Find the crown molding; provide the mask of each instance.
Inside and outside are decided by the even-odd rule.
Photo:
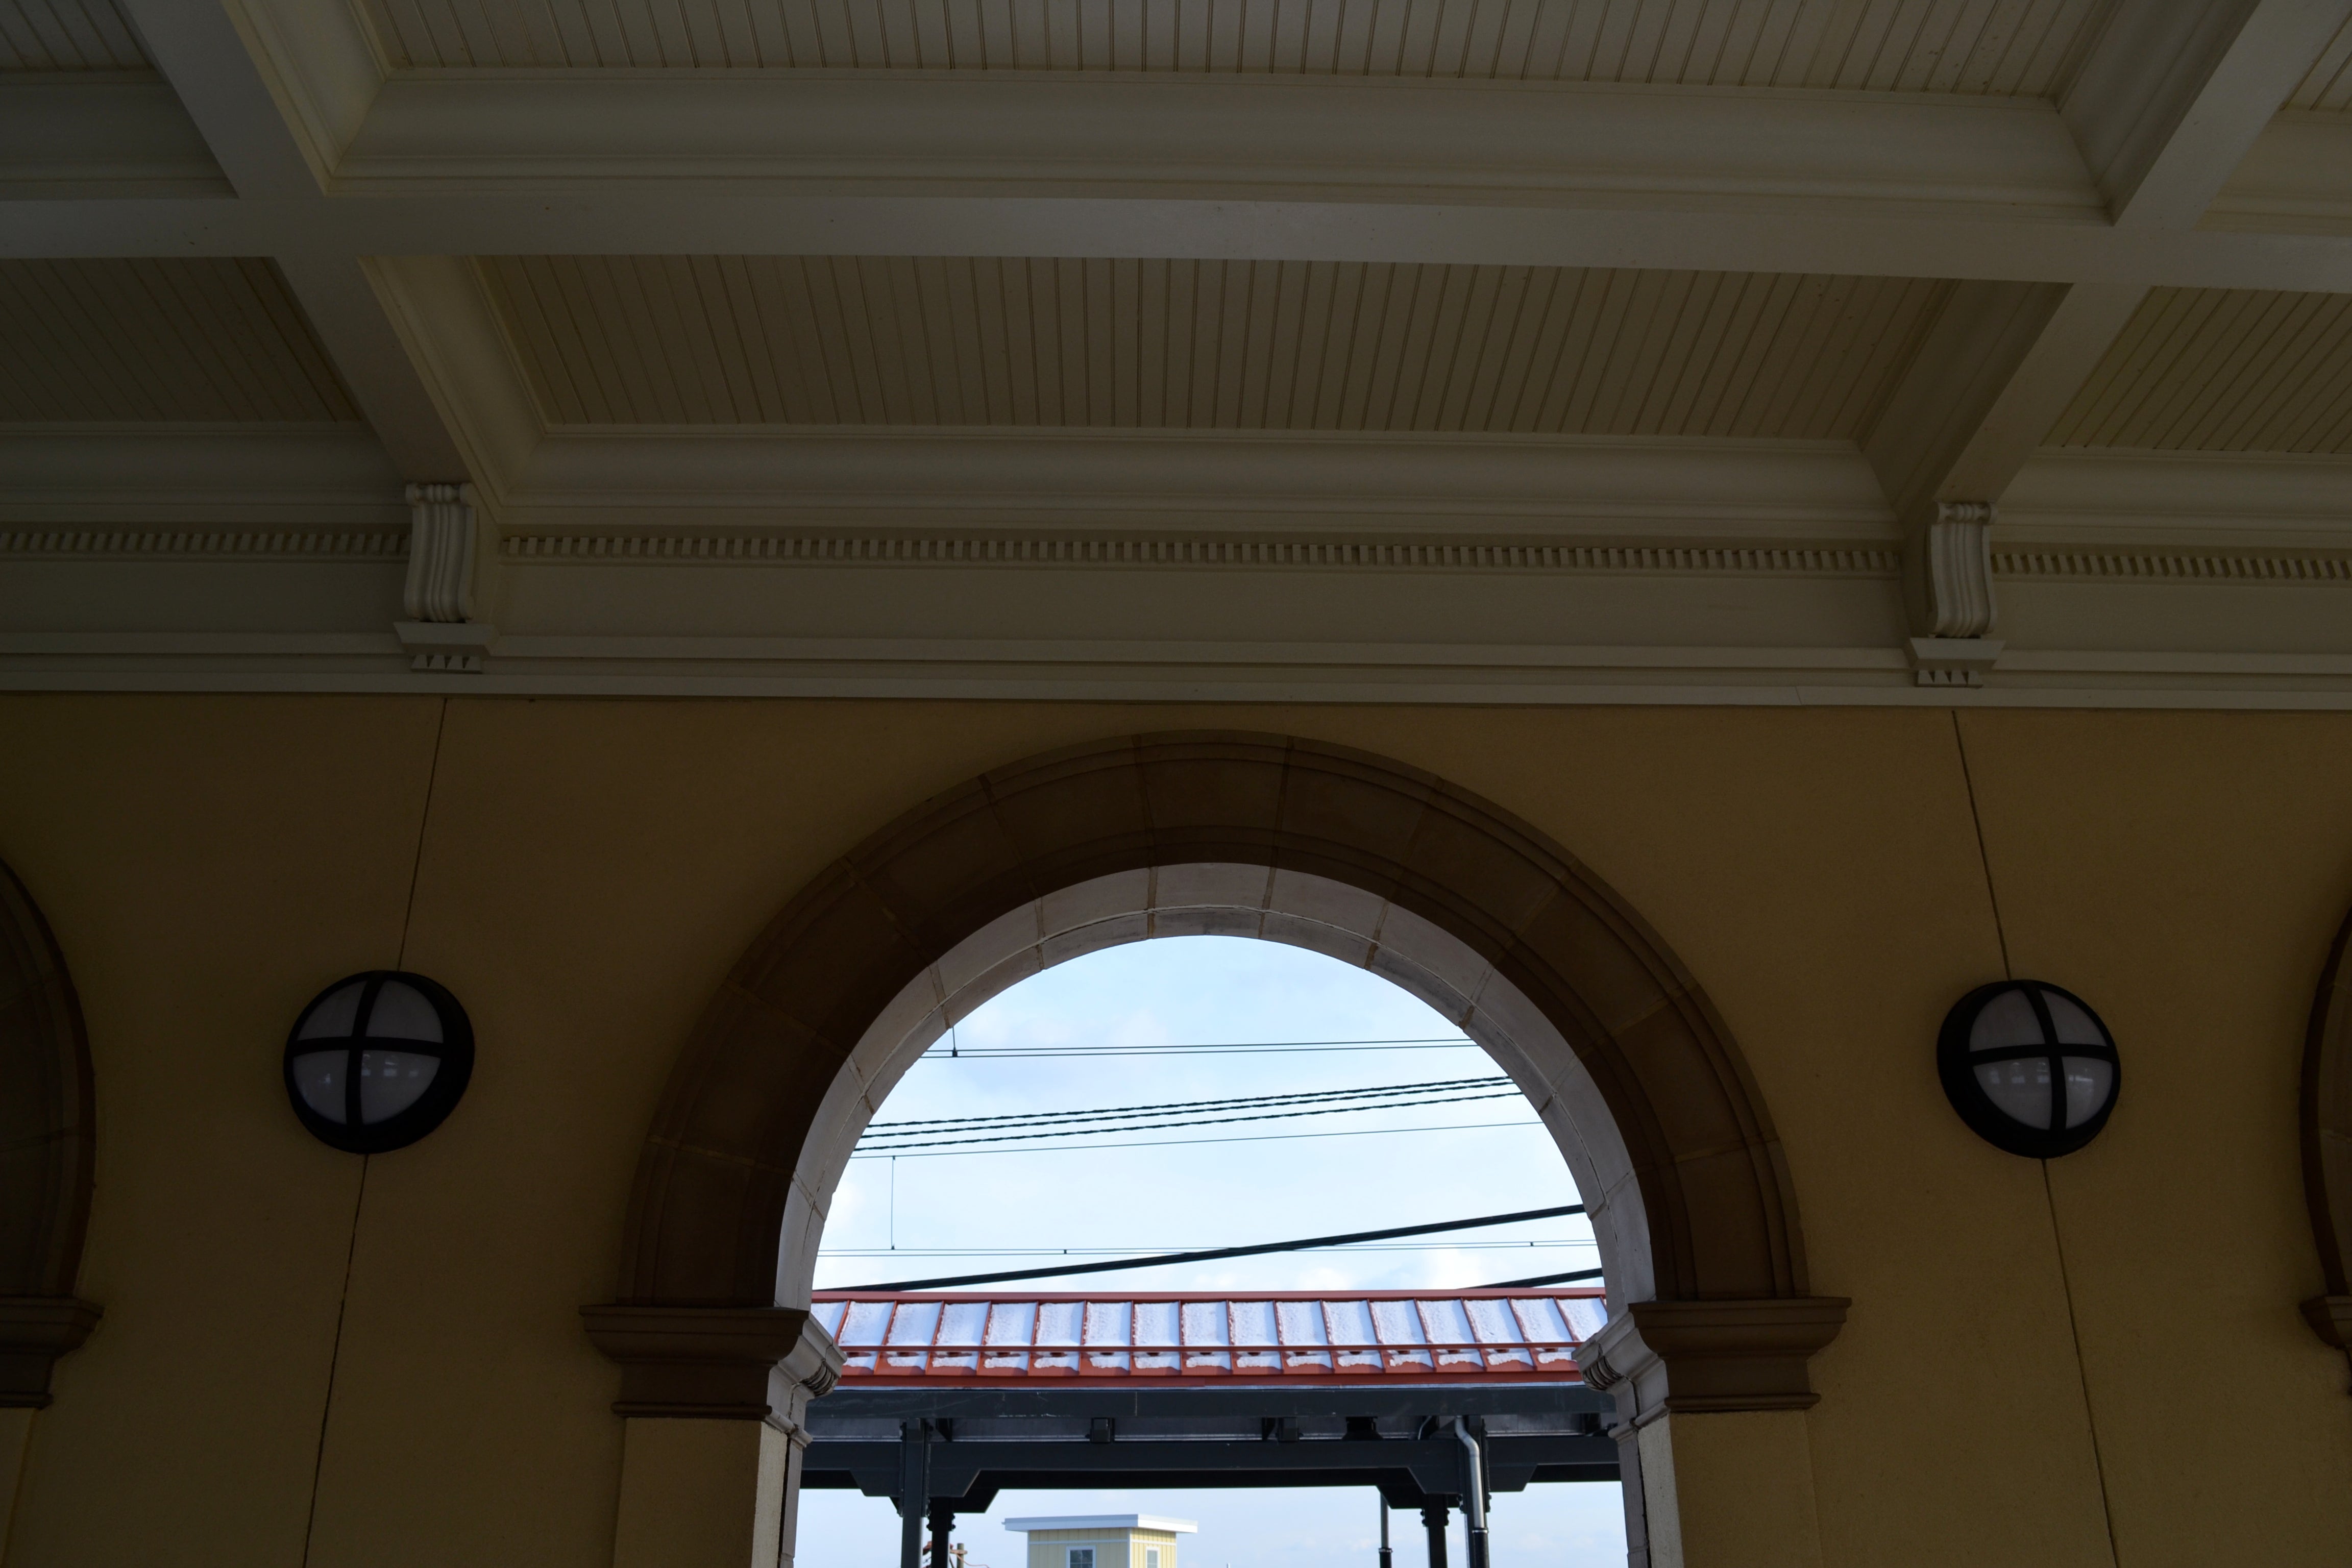
[[[501,559],[537,565],[817,566],[1188,568],[1591,573],[1649,573],[1893,577],[1901,570],[1899,552],[1860,548],[1561,545],[1516,542],[992,536],[786,536],[678,531],[659,535],[520,533],[501,540]]]
[[[59,530],[0,530],[0,559],[70,560],[275,561],[335,559],[373,563],[405,561],[409,537],[403,531],[336,529],[204,531]]]
[[[2203,584],[2306,585],[2352,583],[2352,555],[2174,553],[1996,549],[1990,558],[1995,577],[2166,585]]]

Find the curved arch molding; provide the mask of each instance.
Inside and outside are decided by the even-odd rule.
[[[686,1045],[643,1152],[628,1219],[618,1302],[584,1310],[593,1337],[625,1367],[623,1413],[765,1415],[768,1369],[801,1341],[802,1312],[776,1304],[777,1266],[790,1181],[820,1102],[866,1030],[911,980],[976,930],[1017,906],[1087,879],[1148,867],[1219,862],[1307,872],[1375,893],[1444,929],[1490,963],[1552,1021],[1589,1070],[1629,1152],[1643,1205],[1654,1300],[1633,1302],[1596,1343],[1591,1379],[1637,1410],[1799,1408],[1813,1402],[1804,1362],[1838,1331],[1847,1302],[1810,1295],[1794,1194],[1769,1117],[1729,1031],[1691,974],[1632,909],[1562,849],[1507,813],[1430,774],[1364,752],[1264,734],[1191,733],[1128,738],[1066,749],[989,773],[923,804],[829,867],[794,897],[736,963]]]
[[[99,1317],[99,1309],[73,1296],[90,1204],[95,1145],[91,1065],[80,1010],[62,955],[36,904],[11,870],[0,864],[0,1407],[46,1406],[55,1361],[81,1343]]]
[[[2352,1352],[2352,915],[2338,932],[2319,987],[2307,1036],[2301,1098],[2302,1141],[2306,1190],[2326,1293],[2304,1303],[2305,1316],[2325,1342]]]

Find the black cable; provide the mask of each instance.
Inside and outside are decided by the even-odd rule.
[[[1165,1254],[1101,1263],[837,1288],[840,1292],[900,1291],[1115,1271],[1177,1263],[1209,1261],[1423,1235],[1582,1214],[1586,1206],[1578,1205],[1380,1230],[1243,1247]]]
[[[981,1143],[1081,1136],[1110,1131],[1151,1131],[1390,1109],[1404,1109],[1520,1096],[1516,1087],[1490,1093],[1400,1100],[1369,1105],[1324,1106],[1297,1110],[1256,1112],[1239,1116],[1167,1121],[1147,1121],[1130,1125],[1093,1128],[1067,1127],[1040,1131],[1004,1133],[967,1138],[880,1143],[868,1146],[861,1141],[857,1152],[867,1155]]]
[[[1032,1124],[1056,1121],[1171,1114],[1189,1110],[1296,1103],[1335,1099],[1379,1097],[1467,1088],[1499,1088],[1512,1081],[1504,1076],[1491,1075],[1481,1078],[1335,1090],[1307,1091],[1054,1112],[1028,1112],[974,1117],[913,1119],[869,1123],[867,1130],[932,1129],[1007,1123]]]
[[[1590,1269],[1500,1282],[1474,1288],[1483,1289],[1509,1289],[1570,1282],[1598,1278],[1605,1271],[1598,1268]]]

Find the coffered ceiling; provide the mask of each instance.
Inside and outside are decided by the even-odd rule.
[[[2352,703],[2352,0],[0,0],[0,683],[1412,699]],[[471,485],[470,590],[408,593],[397,537],[404,485]]]

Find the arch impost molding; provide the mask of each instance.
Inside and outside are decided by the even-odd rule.
[[[777,1307],[749,1308],[605,1304],[581,1310],[592,1342],[622,1368],[622,1392],[613,1409],[624,1416],[762,1420],[795,1432],[807,1401],[832,1389],[845,1364],[839,1348],[805,1310]]]
[[[1664,1414],[1805,1409],[1819,1402],[1810,1382],[1807,1362],[1839,1333],[1851,1303],[1846,1298],[1811,1297],[1738,1300],[1650,1300],[1631,1303],[1626,1312],[1611,1320],[1579,1352],[1578,1366],[1587,1384],[1615,1395],[1624,1421],[1637,1428]]]
[[[0,1297],[0,1408],[40,1408],[49,1405],[51,1376],[57,1360],[82,1344],[103,1312],[98,1305],[71,1297]]]
[[[2329,1344],[2352,1352],[2352,915],[2338,932],[2320,982],[2307,1036],[2301,1096],[2302,1148],[2306,1192],[2326,1293],[2304,1303],[2304,1314],[2315,1331]]]

